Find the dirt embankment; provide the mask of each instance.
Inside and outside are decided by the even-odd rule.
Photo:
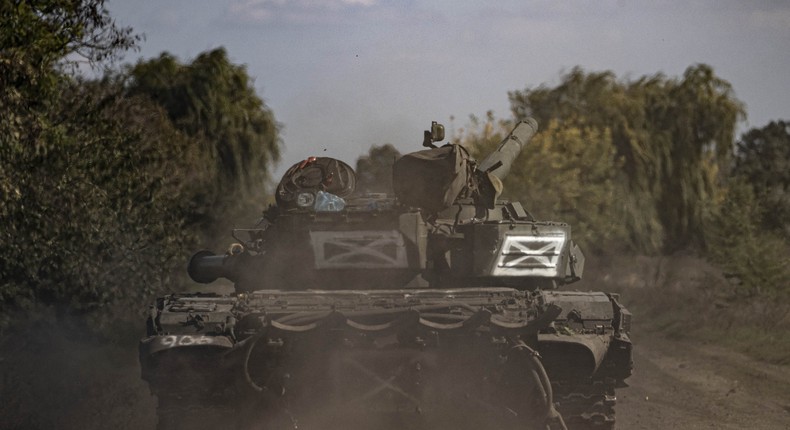
[[[715,309],[732,304],[716,305],[724,281],[716,271],[693,257],[678,256],[672,259],[656,259],[632,257],[588,263],[588,278],[575,288],[619,291],[634,313],[635,373],[629,381],[630,387],[618,391],[617,417],[619,429],[790,429],[790,367],[768,364],[717,345],[678,336],[693,309],[671,298],[701,295]],[[140,378],[135,340],[130,336],[126,342],[110,344],[86,340],[67,330],[38,328],[24,334],[13,333],[0,341],[0,429],[154,429],[156,424],[155,401]]]

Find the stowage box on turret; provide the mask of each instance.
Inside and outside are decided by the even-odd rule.
[[[630,313],[619,303],[617,294],[573,291],[562,287],[583,277],[584,257],[565,223],[536,221],[520,203],[500,200],[503,177],[537,130],[536,121],[521,121],[496,149],[478,164],[461,145],[434,146],[443,139],[443,127],[435,122],[425,134],[425,149],[400,158],[393,166],[394,196],[355,194],[356,176],[349,165],[329,157],[311,157],[289,168],[275,191],[276,200],[255,228],[233,231],[237,241],[223,255],[201,250],[192,257],[187,271],[197,283],[210,283],[221,277],[233,282],[236,294],[175,294],[161,298],[152,306],[147,335],[139,344],[142,375],[159,401],[159,428],[428,428],[613,429],[615,391],[631,373]]]

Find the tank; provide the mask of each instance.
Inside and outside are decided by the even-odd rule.
[[[196,283],[211,284],[222,278],[233,283],[234,294],[188,293],[163,296],[150,308],[146,334],[139,347],[142,376],[158,399],[159,429],[234,428],[328,429],[400,428],[613,429],[615,424],[615,392],[632,373],[631,315],[614,293],[576,291],[567,285],[582,278],[585,260],[566,223],[536,220],[519,202],[500,200],[503,178],[539,127],[533,119],[519,122],[503,142],[478,164],[460,144],[435,145],[445,137],[442,125],[435,123],[424,134],[424,149],[405,155],[393,164],[394,195],[356,193],[356,176],[350,165],[329,157],[310,157],[288,169],[275,191],[276,201],[253,228],[233,230],[234,241],[224,253],[197,252],[188,263],[188,273]]]

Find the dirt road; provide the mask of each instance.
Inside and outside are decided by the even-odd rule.
[[[618,393],[617,416],[619,429],[770,429],[783,430],[790,429],[790,368],[763,364],[743,355],[712,345],[699,345],[688,342],[675,342],[651,335],[635,333],[635,374],[629,380],[630,387],[622,390]]]
[[[773,366],[760,363],[743,355],[710,345],[697,346],[687,342],[677,342],[640,332],[634,332],[636,373],[629,381],[631,386],[618,392],[618,429],[790,429],[790,367]],[[147,429],[155,427],[155,401],[139,378],[135,347],[131,345],[106,346],[88,345],[52,334],[50,339],[39,338],[26,344],[5,345],[0,354],[0,429]]]

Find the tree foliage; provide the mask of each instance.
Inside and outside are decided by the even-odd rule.
[[[391,144],[385,144],[383,145],[373,145],[370,149],[367,155],[359,157],[356,164],[356,173],[358,178],[357,189],[364,192],[393,194],[392,175],[392,169],[394,162],[402,156],[399,151]]]
[[[184,181],[199,164],[199,154],[190,154],[187,139],[173,127],[162,112],[145,100],[121,98],[111,83],[75,83],[63,90],[57,113],[49,112],[60,119],[58,126],[45,128],[36,140],[36,146],[48,148],[45,153],[26,146],[2,160],[2,202],[0,214],[4,228],[1,233],[0,302],[25,309],[40,303],[72,314],[103,310],[107,304],[122,301],[134,303],[166,288],[174,267],[181,266],[184,245],[191,242],[189,232],[182,229],[183,215],[188,209],[188,199],[198,184]]]
[[[50,105],[68,76],[62,72],[83,62],[97,66],[115,58],[124,51],[134,46],[140,38],[132,34],[129,28],[117,27],[104,6],[104,0],[38,0],[22,1],[17,0],[0,2],[0,77],[0,110],[4,111],[0,122],[0,134],[6,137],[3,147],[7,150],[12,149],[12,144],[36,145],[37,135],[50,125],[52,120],[47,114]],[[47,148],[37,148],[43,152]]]
[[[129,293],[118,282],[133,277],[143,285],[150,285],[153,277],[161,276],[161,262],[173,255],[162,251],[160,222],[156,222],[151,230],[141,231],[142,223],[136,225],[128,219],[162,219],[155,206],[150,205],[162,183],[161,166],[168,158],[135,141],[128,128],[121,129],[111,120],[113,111],[122,119],[131,105],[118,104],[111,91],[96,91],[66,72],[66,66],[81,57],[90,63],[105,60],[132,46],[135,40],[128,29],[116,28],[100,1],[51,1],[3,2],[0,17],[2,21],[0,64],[0,105],[5,113],[0,119],[0,221],[4,227],[0,235],[0,290],[0,329],[9,319],[8,306],[27,308],[38,302],[77,311],[91,310]]]
[[[635,238],[649,250],[661,245],[666,251],[702,243],[702,221],[705,204],[716,193],[717,181],[731,159],[736,123],[743,114],[743,106],[734,96],[730,84],[715,75],[708,65],[695,65],[686,70],[682,79],[671,79],[659,74],[633,81],[619,80],[610,72],[586,73],[577,67],[565,76],[557,88],[541,87],[510,92],[511,107],[517,120],[532,114],[542,123],[555,118],[563,126],[593,127],[599,130],[610,129],[613,144],[624,161],[624,171],[628,178],[630,202],[625,221],[633,228],[644,228],[640,231],[634,230]]]
[[[229,63],[223,50],[209,52],[188,66],[190,83],[180,88],[194,96],[188,116],[178,116],[130,83],[129,70],[108,73],[101,80],[82,80],[69,65],[78,58],[101,65],[133,44],[136,38],[126,29],[116,28],[100,1],[63,1],[3,2],[0,62],[0,104],[5,114],[0,117],[0,269],[0,331],[15,315],[10,311],[49,308],[64,312],[97,315],[114,303],[126,303],[126,308],[143,309],[139,302],[163,291],[182,288],[171,281],[175,270],[181,271],[186,253],[195,248],[198,238],[190,224],[204,216],[225,217],[222,207],[212,206],[223,192],[231,198],[240,194],[254,181],[260,186],[278,152],[277,130],[270,111],[254,93],[243,68]]]
[[[184,64],[168,53],[147,61],[141,61],[126,71],[128,95],[146,97],[163,108],[173,125],[188,136],[201,154],[215,164],[205,167],[212,172],[216,172],[215,181],[204,185],[203,192],[192,196],[187,228],[200,229],[206,245],[213,246],[226,238],[229,230],[239,222],[252,222],[251,214],[260,210],[269,180],[270,166],[280,158],[279,127],[272,112],[256,93],[244,66],[236,65],[230,62],[224,49],[219,48],[198,55],[191,63]]]
[[[705,232],[707,255],[733,278],[738,294],[745,297],[766,296],[777,297],[790,295],[790,244],[775,234],[762,228],[760,221],[765,211],[753,190],[753,186],[740,177],[730,183],[721,196],[721,200],[711,207],[706,217],[706,227]]]
[[[224,49],[219,48],[198,55],[190,64],[183,64],[170,54],[163,53],[158,58],[139,62],[129,70],[128,94],[146,96],[162,107],[176,127],[201,144],[201,151],[218,163],[214,169],[220,173],[216,188],[205,196],[207,207],[233,208],[236,202],[251,198],[259,205],[269,179],[269,168],[280,157],[280,142],[277,123],[272,112],[257,95],[244,66],[236,65],[230,62]]]
[[[781,232],[786,238],[790,239],[790,123],[783,121],[773,121],[762,128],[750,130],[742,136],[737,145],[735,162],[733,172],[735,176],[743,179],[752,186],[760,206],[764,208],[761,217],[764,226],[768,229]]]
[[[561,84],[554,88],[542,87],[509,93],[516,119],[531,115],[543,122],[556,120],[558,128],[569,132],[575,129],[585,130],[584,139],[591,148],[595,146],[594,132],[608,134],[622,164],[615,178],[617,199],[608,202],[593,193],[583,207],[595,207],[595,203],[616,204],[615,214],[630,241],[629,249],[670,252],[681,248],[696,247],[737,279],[739,292],[750,296],[779,292],[790,280],[789,246],[786,240],[764,228],[787,231],[790,142],[787,125],[781,121],[746,133],[735,148],[735,127],[743,112],[743,105],[734,97],[731,86],[704,64],[689,67],[682,78],[670,79],[661,74],[629,81],[617,79],[611,72],[587,73],[578,68],[565,75]],[[554,183],[548,186],[556,192],[540,197],[546,203],[575,195],[567,192],[567,182],[574,179],[551,167],[557,165],[549,155],[540,153],[549,166],[532,166],[542,172],[538,177],[551,177]],[[595,214],[582,212],[565,218],[598,231],[602,226],[589,222]],[[577,152],[567,146],[558,152],[571,159]],[[601,166],[607,164],[593,158],[589,162]],[[562,142],[563,136],[552,135],[550,139]],[[552,205],[552,209],[559,212],[563,206]],[[574,165],[584,165],[584,161],[575,160]],[[534,141],[541,142],[542,133]]]
[[[582,128],[574,126],[561,127],[555,120],[541,125],[541,129],[525,148],[512,166],[510,173],[503,182],[504,186],[503,198],[520,201],[537,219],[569,222],[574,230],[574,238],[588,250],[600,251],[620,248],[627,239],[625,227],[622,223],[620,213],[622,209],[618,197],[623,190],[619,188],[622,162],[617,155],[608,130],[601,131],[588,127]],[[454,139],[468,148],[477,159],[481,159],[497,146],[514,125],[511,121],[496,121],[490,111],[484,122],[475,117],[471,118],[470,128],[462,129]]]
[[[772,298],[787,297],[790,292],[790,238],[790,127],[783,121],[774,121],[763,127],[750,130],[742,136],[737,144],[732,174],[718,199],[708,210],[705,237],[707,255],[730,274],[736,282],[736,292],[746,297],[767,296]]]

